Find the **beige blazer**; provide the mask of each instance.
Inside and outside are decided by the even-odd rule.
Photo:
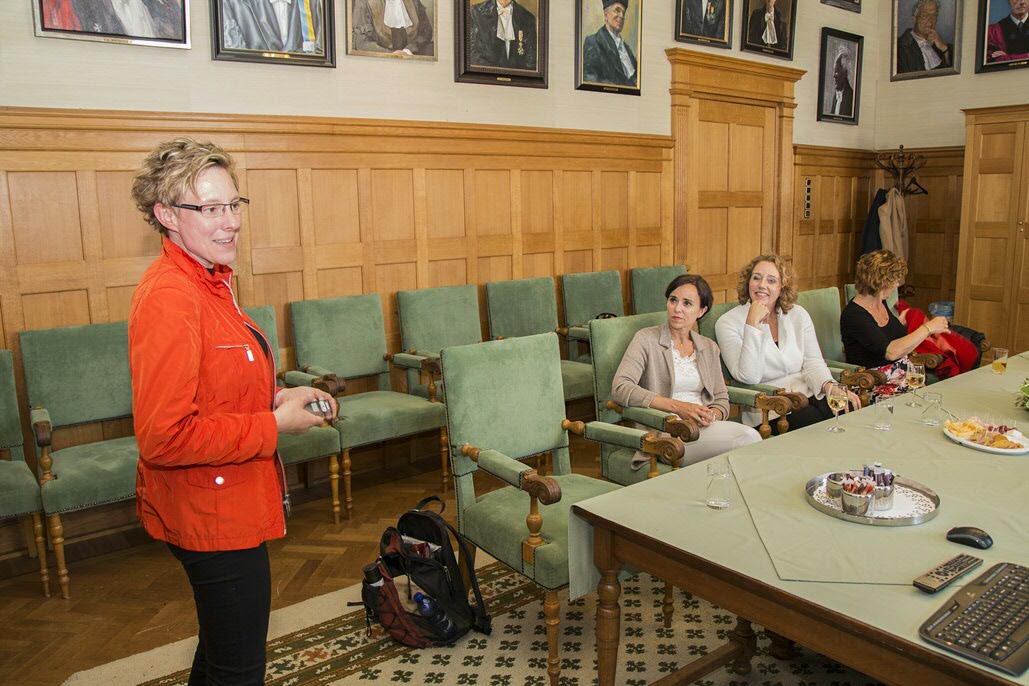
[[[612,400],[624,407],[648,407],[656,396],[671,397],[674,378],[673,346],[669,326],[665,323],[658,326],[645,328],[638,331],[626,351],[613,379],[612,390]],[[728,395],[720,365],[719,348],[713,340],[691,331],[690,336],[696,348],[695,359],[702,385],[701,398],[705,406],[718,409],[724,419],[729,415]]]

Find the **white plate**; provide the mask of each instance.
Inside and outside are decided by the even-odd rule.
[[[1019,449],[1010,449],[996,448],[979,444],[967,439],[957,437],[945,427],[943,429],[944,434],[953,441],[970,448],[990,453],[1008,455],[1019,455],[1029,453],[1029,448],[1026,437],[1016,430],[1009,431],[1005,436],[1013,442],[1021,444],[1023,447]]]

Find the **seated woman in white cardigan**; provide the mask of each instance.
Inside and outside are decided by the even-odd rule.
[[[808,312],[796,304],[797,290],[792,267],[775,254],[755,257],[739,273],[737,292],[740,305],[721,316],[714,327],[723,360],[732,378],[746,384],[768,384],[808,396],[808,407],[791,413],[788,418],[791,430],[810,425],[833,416],[825,397],[829,385],[833,380],[819,347],[813,323]],[[743,414],[743,421],[752,427],[760,423],[761,414],[750,409]],[[849,393],[852,408],[860,408],[860,401],[854,393]],[[778,427],[772,423],[772,432],[778,434]]]
[[[711,340],[692,330],[695,322],[707,313],[713,301],[711,289],[705,280],[697,275],[679,275],[666,288],[667,323],[638,330],[626,351],[613,379],[612,399],[621,406],[648,407],[675,414],[682,418],[695,421],[700,427],[699,440],[687,444],[683,465],[691,464],[761,440],[760,434],[754,428],[727,419],[729,412],[728,394],[721,371],[718,346]],[[638,452],[632,463],[633,468],[641,467],[650,460]]]

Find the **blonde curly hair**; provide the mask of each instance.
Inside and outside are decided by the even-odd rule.
[[[137,207],[144,216],[144,220],[166,237],[169,232],[154,215],[154,206],[159,203],[166,206],[178,204],[189,189],[194,188],[199,175],[208,168],[216,166],[226,169],[238,190],[238,182],[233,158],[223,149],[211,142],[184,138],[180,138],[157,145],[143,161],[133,180],[132,197]]]
[[[738,302],[742,305],[750,302],[749,283],[755,267],[762,262],[771,262],[779,272],[780,278],[781,291],[776,304],[779,310],[784,313],[788,312],[796,302],[798,292],[796,282],[795,273],[791,265],[775,254],[757,255],[741,269],[738,276],[737,292]]]
[[[864,295],[874,295],[900,284],[908,273],[908,267],[905,260],[888,250],[883,249],[862,255],[855,266],[855,287],[858,293]]]

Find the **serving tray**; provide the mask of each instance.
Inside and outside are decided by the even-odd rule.
[[[938,513],[941,499],[933,490],[917,482],[898,476],[894,478],[894,505],[890,510],[870,512],[866,515],[853,515],[842,512],[841,498],[831,498],[826,491],[825,482],[831,472],[811,478],[805,486],[805,492],[808,503],[817,510],[833,517],[861,524],[877,526],[908,526],[920,524],[932,520]]]
[[[985,452],[994,454],[1011,455],[1021,455],[1029,453],[1029,448],[1026,437],[1018,431],[1009,431],[1005,436],[1013,442],[1021,444],[1023,447],[1019,449],[1011,449],[997,448],[980,444],[968,439],[959,437],[952,433],[945,427],[943,427],[944,434],[953,441],[966,447]]]

